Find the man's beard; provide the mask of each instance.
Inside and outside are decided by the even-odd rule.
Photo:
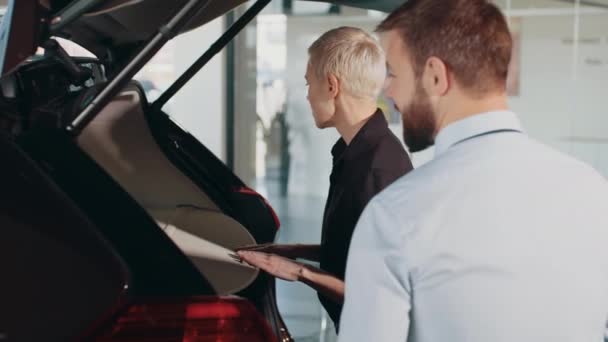
[[[429,98],[422,87],[418,85],[413,101],[402,112],[403,135],[404,141],[408,148],[412,153],[421,151],[433,145],[435,136],[436,122],[435,116],[430,103]]]

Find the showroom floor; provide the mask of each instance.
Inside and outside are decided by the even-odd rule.
[[[290,331],[296,342],[334,342],[336,338],[333,324],[318,301],[316,292],[302,283],[287,282],[279,280],[277,284],[277,299],[279,308]],[[289,196],[283,197],[276,195],[276,191],[267,191],[275,186],[266,182],[265,187],[258,187],[258,191],[267,197],[280,219],[282,225],[276,240],[277,243],[319,243],[321,234],[321,224],[325,198],[315,197]]]

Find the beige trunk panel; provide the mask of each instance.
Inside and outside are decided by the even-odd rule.
[[[255,244],[255,240],[247,230],[238,222],[222,213],[206,194],[168,160],[154,139],[149,129],[141,104],[142,98],[136,87],[131,86],[121,93],[103,109],[78,137],[78,145],[88,154],[122,186],[159,224],[182,251],[188,256],[219,294],[229,294],[237,292],[249,286],[258,275],[258,270],[238,262],[231,258],[232,249],[244,245]]]

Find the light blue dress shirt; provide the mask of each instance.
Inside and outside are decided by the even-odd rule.
[[[608,315],[608,185],[604,178],[589,166],[532,140],[523,132],[517,116],[513,112],[502,111],[481,114],[453,123],[437,135],[435,159],[398,180],[373,199],[362,214],[351,243],[346,274],[345,303],[341,319],[339,341],[478,342],[602,342]]]

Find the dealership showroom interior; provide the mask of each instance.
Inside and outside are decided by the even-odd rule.
[[[335,143],[341,139],[340,131],[331,127],[320,129],[311,109],[308,70],[314,42],[331,29],[347,26],[362,29],[378,40],[377,26],[405,0],[306,1],[302,0],[4,0],[0,2],[2,21],[0,41],[0,130],[2,134],[0,159],[0,341],[262,341],[337,342],[337,331],[353,327],[334,323],[313,285],[278,275],[246,262],[239,250],[274,252],[259,246],[321,245],[326,216],[333,208],[327,201],[332,195]],[[505,17],[513,41],[505,88],[509,108],[516,113],[526,134],[542,144],[592,166],[600,174],[608,177],[608,0],[491,0]],[[416,170],[433,162],[437,152],[433,146],[412,152],[404,142],[403,117],[393,99],[382,91],[374,101]],[[319,258],[284,258],[312,268],[320,267]],[[207,338],[196,339],[196,330],[212,329]],[[422,337],[410,341],[439,341]]]

